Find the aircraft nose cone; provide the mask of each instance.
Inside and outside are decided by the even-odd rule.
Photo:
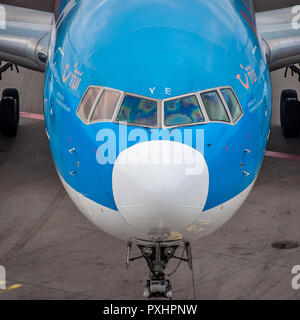
[[[209,174],[206,162],[202,154],[198,151],[189,146],[177,142],[165,141],[151,141],[138,144],[120,153],[113,170],[113,191],[115,202],[120,213],[125,220],[136,227],[140,230],[148,233],[155,229],[163,230],[167,229],[171,232],[191,225],[199,216],[202,212],[207,200],[209,185]]]

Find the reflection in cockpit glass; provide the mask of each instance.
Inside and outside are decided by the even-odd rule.
[[[201,94],[201,97],[206,110],[208,116],[210,120],[211,121],[230,122],[230,120],[225,108],[225,107],[217,91],[213,91]]]
[[[193,96],[189,96],[171,100],[169,100],[164,103],[165,125],[168,127],[181,125],[192,124],[202,122],[204,122],[204,118],[201,110],[196,95],[191,95]]]
[[[242,114],[242,111],[236,97],[233,92],[230,88],[225,88],[227,89],[222,89],[221,91],[227,104],[232,116],[233,122],[235,122],[239,119]]]
[[[96,87],[90,87],[86,92],[81,102],[78,110],[78,114],[83,121],[87,122],[89,118],[90,113],[93,105],[99,93],[100,89]]]
[[[91,118],[91,122],[104,121],[111,121],[113,117],[114,112],[118,102],[121,94],[119,92],[106,89],[102,91],[102,93],[96,106],[95,109]]]
[[[157,101],[138,97],[134,96],[126,95],[123,101],[117,120],[119,122],[125,122],[131,124],[144,125],[149,126],[153,126],[153,127],[157,126]]]

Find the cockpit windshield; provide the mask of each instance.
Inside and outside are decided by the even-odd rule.
[[[117,117],[117,122],[148,126],[155,127],[157,126],[157,101],[130,95],[126,95],[121,106],[119,113]]]
[[[169,127],[174,126],[184,125],[197,123],[204,122],[205,120],[202,112],[197,98],[194,94],[190,96],[187,96],[180,98],[165,101],[164,108],[165,126]]]

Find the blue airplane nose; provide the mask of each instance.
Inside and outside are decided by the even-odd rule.
[[[185,228],[192,224],[201,214],[207,200],[209,185],[209,171],[203,154],[189,146],[177,142],[165,141],[151,141],[138,144],[122,152],[119,156],[115,164],[113,172],[113,193],[117,207],[122,217],[130,224],[142,231],[149,233],[155,230],[167,230],[171,232]]]

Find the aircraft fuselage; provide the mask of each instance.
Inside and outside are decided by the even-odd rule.
[[[160,1],[152,0],[136,1],[72,1],[62,1],[57,12],[57,30],[53,33],[50,56],[45,76],[44,107],[47,131],[51,150],[57,171],[67,191],[81,212],[93,223],[115,237],[125,240],[136,237],[146,239],[153,230],[164,230],[171,239],[183,237],[196,240],[216,230],[229,220],[245,201],[253,186],[261,168],[270,129],[272,99],[269,69],[256,29],[254,15],[250,1],[231,0],[193,1]],[[134,125],[125,126],[113,120],[86,124],[76,113],[86,91],[91,86],[112,89],[156,100],[162,110],[164,100],[189,95],[208,92],[215,90],[221,95],[224,88],[231,88],[240,103],[242,114],[236,121],[209,121],[170,128],[159,122],[156,128]],[[145,164],[130,165],[120,171],[115,165],[123,157],[140,155],[145,152],[145,146],[153,146],[157,153],[171,145],[177,148],[180,143],[188,152],[190,147],[197,151],[194,158],[201,168],[199,174],[186,174],[187,164],[179,168],[177,163],[152,167]],[[104,146],[115,145],[114,161],[101,163],[101,157],[108,157],[107,153],[102,153]],[[183,138],[188,130],[188,141],[169,140],[169,136],[175,129]],[[109,133],[115,134],[110,141]]]

